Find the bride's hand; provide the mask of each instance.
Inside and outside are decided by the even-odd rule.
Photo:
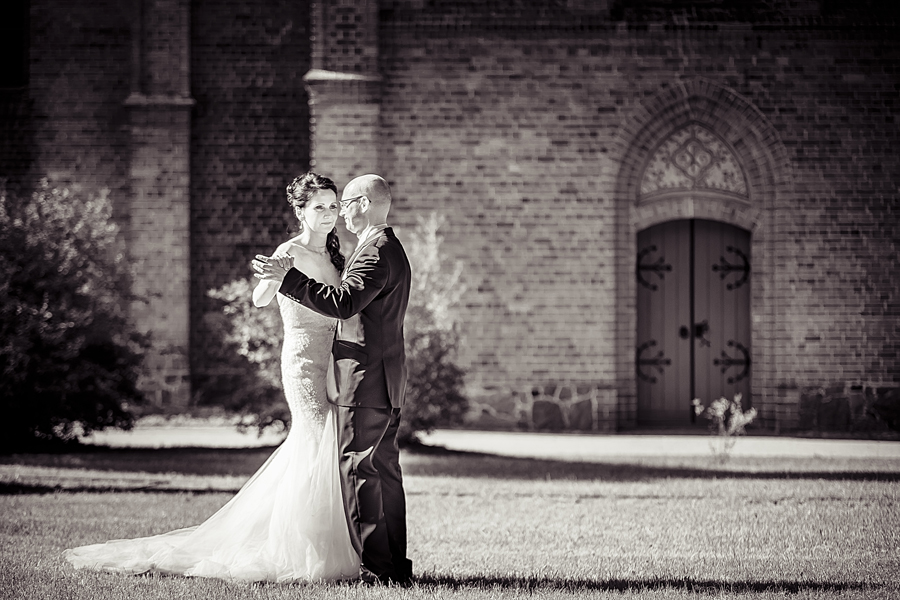
[[[263,255],[257,255],[251,263],[256,278],[264,280],[281,281],[284,277],[289,269],[293,266],[293,258],[285,254],[278,254],[271,257],[267,257]]]

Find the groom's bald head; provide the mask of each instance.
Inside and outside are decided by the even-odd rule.
[[[385,223],[391,206],[392,198],[389,186],[382,176],[367,174],[355,178],[348,183],[343,190],[342,197],[344,201],[362,196],[368,199],[366,211],[369,223],[375,225]]]
[[[348,183],[343,192],[344,198],[366,195],[372,203],[378,205],[385,204],[389,207],[392,199],[390,189],[386,181],[382,177],[372,174],[367,174],[355,178]]]

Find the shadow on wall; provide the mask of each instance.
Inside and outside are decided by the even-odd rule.
[[[900,388],[892,386],[882,386],[851,382],[837,382],[824,386],[814,386],[798,387],[786,385],[779,388],[777,401],[774,407],[774,434],[785,433],[818,436],[836,435],[841,436],[879,438],[896,438],[900,430]]]

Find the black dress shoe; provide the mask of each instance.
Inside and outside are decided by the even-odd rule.
[[[383,580],[383,576],[376,575],[365,567],[360,567],[359,580],[363,584],[375,586],[385,585]]]
[[[392,573],[381,576],[382,583],[386,585],[392,585],[404,588],[408,588],[412,586],[414,582],[413,578],[411,574],[402,574]]]

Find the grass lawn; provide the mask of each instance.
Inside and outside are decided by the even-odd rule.
[[[264,461],[272,449],[224,450],[100,450],[65,454],[0,456],[0,598],[89,599],[191,598],[225,600],[244,598],[415,598],[899,598],[900,590],[900,460],[734,459],[723,465],[706,458],[620,458],[608,463],[564,463],[422,449],[405,452],[403,459],[409,507],[410,549],[418,582],[412,589],[370,588],[353,584],[249,584],[158,576],[131,576],[75,571],[59,556],[64,548],[108,539],[148,535],[200,522],[228,500],[235,489]]]

